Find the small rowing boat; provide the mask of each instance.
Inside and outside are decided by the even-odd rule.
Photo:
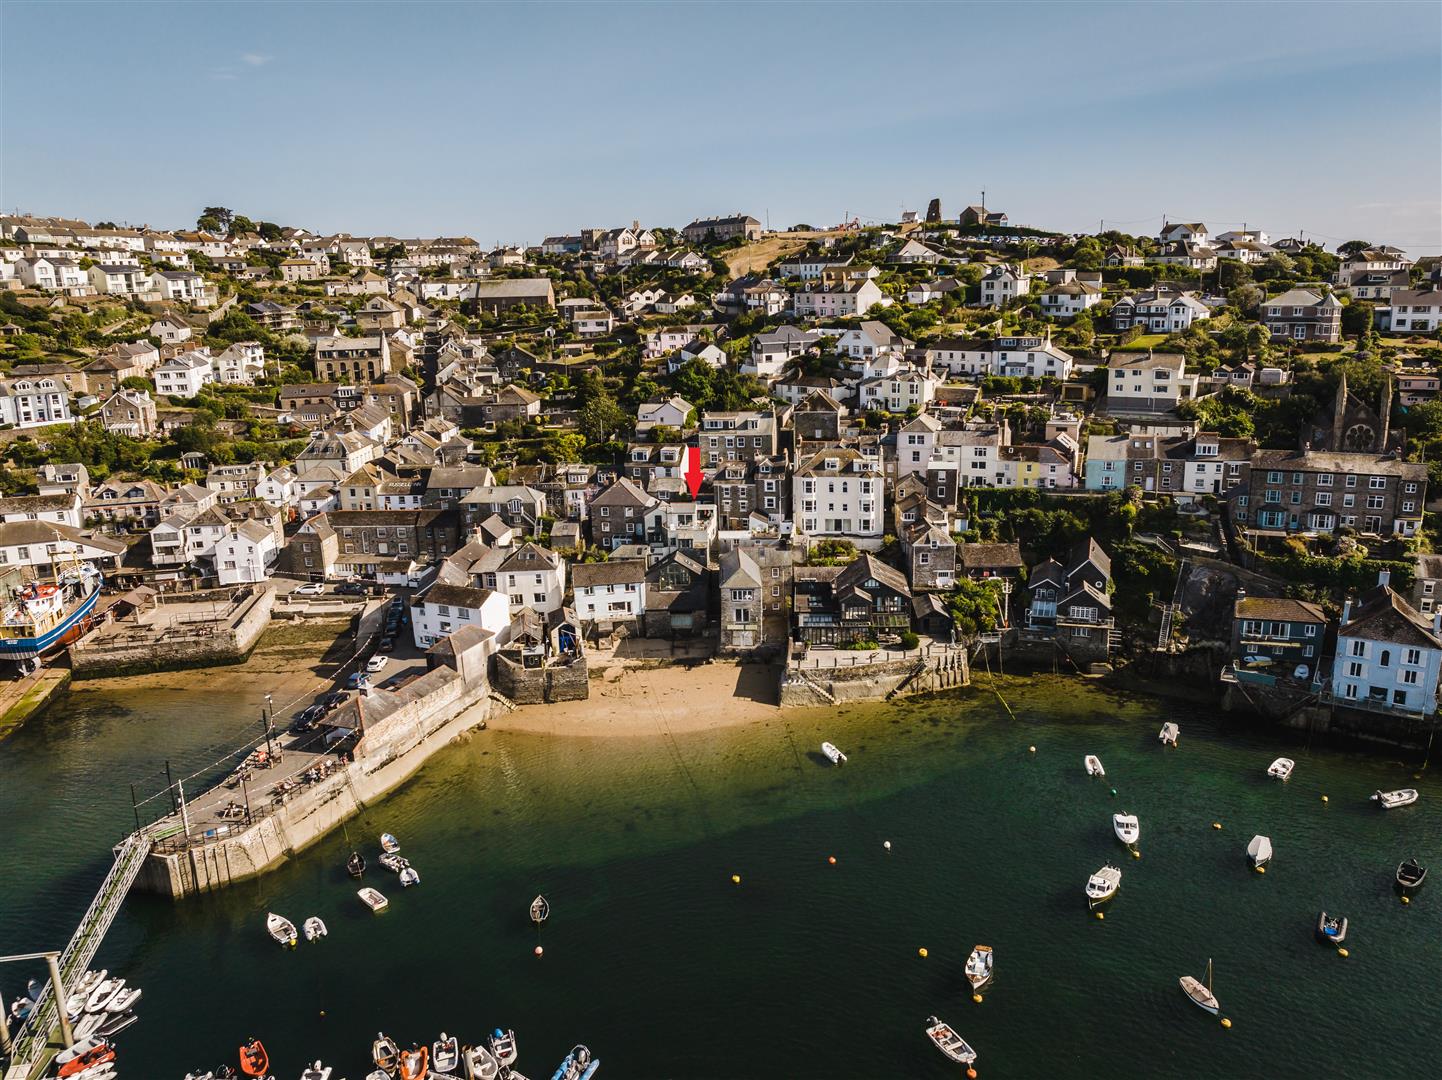
[[[1162,727],[1158,735],[1159,741],[1166,745],[1177,746],[1179,738],[1179,725],[1173,722],[1167,722]]]
[[[968,1065],[976,1061],[977,1054],[956,1031],[933,1015],[927,1021],[926,1034],[942,1053],[954,1062]]]
[[[1179,981],[1182,990],[1195,1005],[1214,1015],[1219,1013],[1219,1004],[1211,989],[1213,970],[1212,960],[1209,959],[1204,983],[1189,975],[1182,976]]]
[[[122,1014],[132,1009],[142,996],[142,991],[138,986],[120,989],[107,1003],[104,1011],[110,1014]]]
[[[380,912],[388,906],[388,900],[377,890],[371,887],[365,887],[357,891],[358,897],[374,912]]]
[[[455,1036],[449,1036],[443,1030],[438,1039],[433,1042],[431,1050],[431,1065],[436,1073],[451,1073],[460,1064],[460,1052],[458,1040]]]
[[[297,942],[297,934],[295,926],[287,919],[275,913],[268,913],[266,927],[269,934],[276,942],[285,946],[294,947]]]
[[[1370,798],[1378,803],[1382,809],[1388,810],[1413,804],[1419,799],[1419,792],[1415,789],[1408,788],[1391,791],[1377,791]]]
[[[1140,829],[1139,820],[1136,815],[1119,813],[1112,816],[1114,830],[1118,838],[1125,844],[1129,846],[1138,842]]]
[[[395,836],[389,833],[381,833],[379,841],[381,849],[384,853],[393,854],[399,851],[400,845]]]
[[[965,974],[974,990],[978,990],[991,979],[993,971],[994,955],[991,947],[984,945],[977,945],[969,956],[965,966]]]
[[[500,1065],[489,1049],[483,1046],[466,1047],[463,1054],[467,1077],[471,1080],[496,1080],[500,1072]]]
[[[1270,862],[1273,854],[1271,841],[1268,837],[1259,834],[1253,837],[1247,848],[1247,854],[1255,868],[1261,868]]]
[[[840,765],[846,763],[848,757],[838,749],[835,745],[828,741],[821,744],[821,753],[834,765]]]
[[[362,877],[366,867],[366,861],[359,851],[353,851],[347,860],[346,867],[348,874],[354,878],[358,878]]]
[[[599,1061],[594,1061],[591,1051],[584,1045],[576,1044],[553,1074],[552,1080],[581,1080],[594,1074],[599,1065]]]
[[[378,861],[382,867],[394,873],[398,874],[410,865],[407,859],[397,854],[388,853],[380,855]]]
[[[1348,926],[1348,921],[1345,917],[1331,916],[1324,910],[1319,913],[1315,929],[1315,935],[1320,942],[1340,946],[1346,938]]]
[[[529,912],[532,922],[539,926],[547,920],[550,911],[549,904],[543,895],[537,895],[530,905]]]
[[[1419,864],[1415,858],[1411,858],[1398,865],[1396,872],[1396,882],[1403,890],[1418,888],[1424,883],[1427,873],[1427,868]]]
[[[259,1039],[252,1037],[246,1043],[240,1047],[240,1062],[241,1070],[246,1076],[257,1077],[264,1077],[269,1075],[269,1061],[267,1052]]]
[[[379,1031],[373,1043],[372,1053],[374,1064],[387,1075],[394,1074],[399,1062],[399,1050],[393,1038]]]
[[[518,1047],[514,1031],[509,1029],[505,1030],[498,1028],[487,1038],[492,1053],[502,1068],[507,1069],[514,1064],[518,1056]]]
[[[1285,782],[1289,779],[1295,767],[1295,763],[1291,758],[1279,757],[1273,761],[1267,770],[1267,775]]]
[[[102,984],[93,992],[87,1002],[86,1011],[90,1013],[105,1012],[118,995],[122,993],[125,987],[125,980],[120,978],[113,978]]]
[[[399,872],[399,878],[400,884],[404,887],[408,887],[419,884],[420,878],[418,872],[412,867],[408,865]]]
[[[429,1075],[429,1050],[423,1046],[413,1046],[410,1050],[404,1051],[400,1056],[398,1075],[401,1080],[422,1080]]]
[[[317,916],[311,916],[303,923],[303,930],[307,941],[314,941],[328,935],[328,930],[323,920]]]
[[[1105,771],[1099,758],[1095,755],[1086,755],[1084,759],[1084,765],[1089,776],[1105,777]]]
[[[302,1072],[300,1080],[329,1080],[334,1070],[330,1067],[324,1065],[318,1058]]]

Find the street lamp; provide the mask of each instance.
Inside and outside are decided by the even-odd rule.
[[[273,763],[273,752],[271,740],[273,729],[273,706],[271,693],[267,693],[265,697],[266,707],[263,713],[268,760]]]

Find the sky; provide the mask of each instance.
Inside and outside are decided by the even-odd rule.
[[[483,243],[538,243],[544,235],[631,223],[679,226],[698,216],[747,212],[776,228],[896,218],[938,196],[947,217],[982,199],[1016,223],[1070,231],[1154,232],[1167,219],[1311,237],[1328,245],[1359,237],[1421,254],[1442,252],[1442,5],[1435,3],[632,3],[64,2],[0,1],[0,207],[169,228],[191,225],[204,205],[323,232],[412,236],[469,234]]]

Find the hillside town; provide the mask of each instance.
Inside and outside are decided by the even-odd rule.
[[[582,666],[588,652],[652,640],[657,653],[793,663],[835,652],[877,664],[928,647],[993,646],[1078,672],[1102,672],[1134,656],[1221,643],[1220,679],[1241,689],[1413,718],[1435,713],[1442,660],[1442,556],[1428,498],[1442,460],[1442,260],[1359,239],[1333,248],[1251,227],[1162,220],[1154,234],[1059,235],[978,203],[949,214],[937,201],[894,222],[769,230],[747,213],[700,217],[682,226],[592,226],[490,251],[471,238],[325,235],[207,207],[193,228],[172,230],[26,216],[0,217],[0,489],[0,559],[7,573],[43,578],[74,557],[102,570],[111,597],[272,588],[286,603],[346,593],[403,595],[408,617],[388,622],[380,648],[430,649],[463,629],[500,663],[539,673]],[[546,676],[518,697],[585,697],[583,677]],[[95,623],[126,617],[113,603]]]

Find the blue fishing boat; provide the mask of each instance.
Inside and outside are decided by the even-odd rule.
[[[0,615],[0,659],[27,660],[41,656],[70,644],[88,630],[103,579],[99,571],[91,565],[73,560],[63,564],[57,562],[55,577],[50,581],[38,580],[23,583],[12,577],[4,582],[5,597]]]
[[[599,1061],[594,1058],[590,1050],[582,1044],[577,1044],[562,1062],[553,1075],[552,1080],[587,1080],[592,1077],[599,1067]]]

